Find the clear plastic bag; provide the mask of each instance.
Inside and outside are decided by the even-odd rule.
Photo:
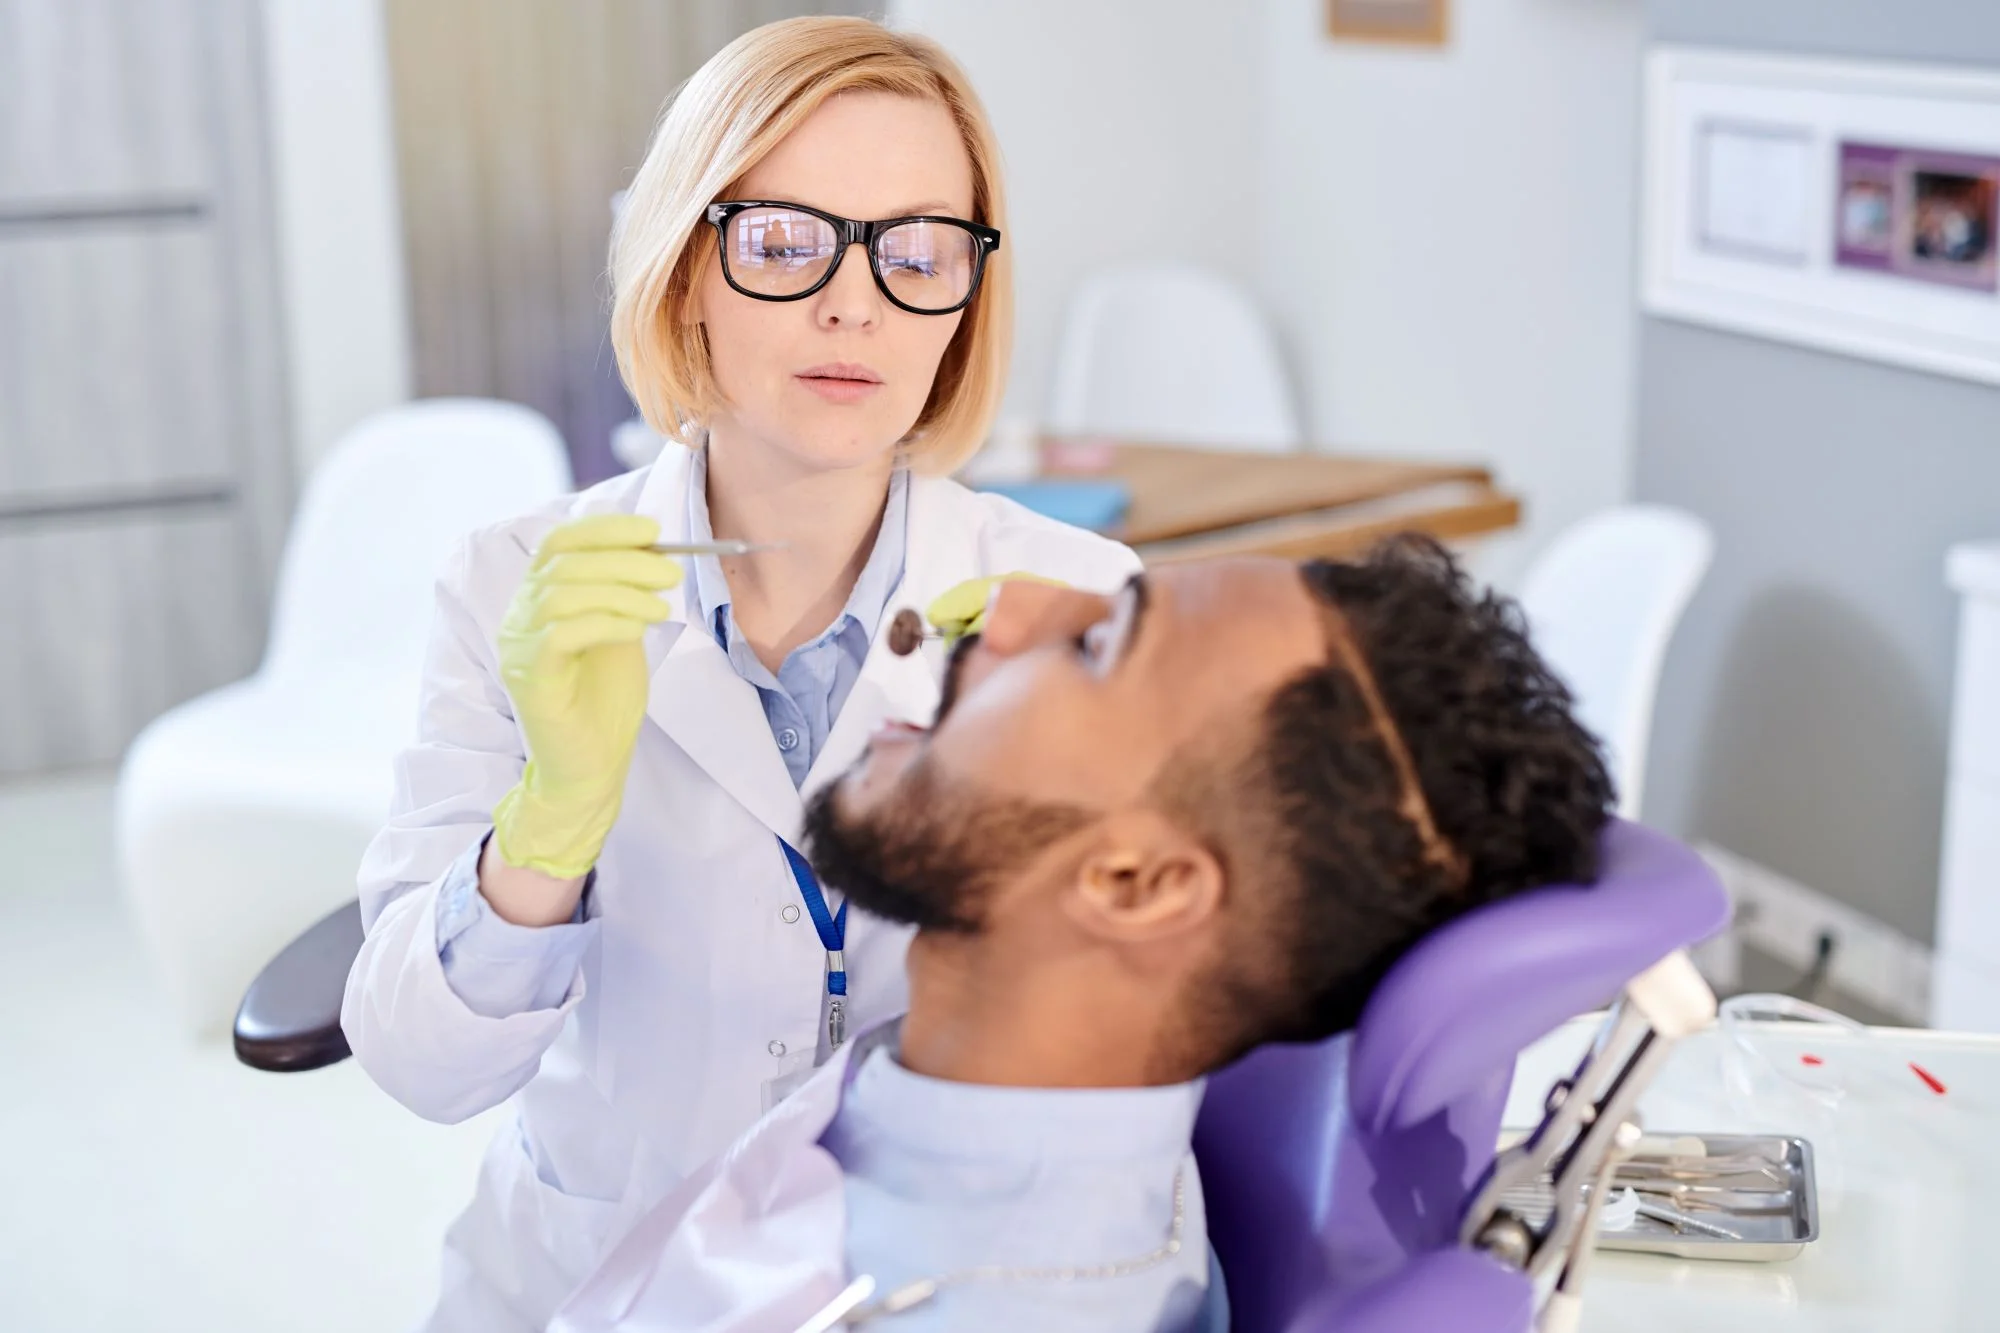
[[[1718,1022],[1723,1036],[1721,1077],[1732,1108],[1746,1132],[1796,1136],[1807,1140],[1813,1150],[1823,1215],[1834,1211],[1843,1191],[1842,1123],[1854,1080],[1869,1075],[1868,1029],[1858,1021],[1830,1009],[1782,994],[1747,994],[1721,1001]]]

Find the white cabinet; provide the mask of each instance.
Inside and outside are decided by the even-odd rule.
[[[1937,944],[1937,983],[1934,989],[1932,1023],[1940,1028],[2000,1032],[2000,542],[1955,547],[1947,562],[1947,580],[1962,598],[1941,872]]]

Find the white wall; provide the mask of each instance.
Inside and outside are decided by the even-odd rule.
[[[1210,0],[890,0],[890,22],[937,38],[965,65],[988,108],[1005,155],[1011,214],[1005,242],[1016,258],[1018,310],[1017,346],[1006,414],[1035,418],[1046,396],[1052,347],[1065,299],[1088,271],[1120,260],[1189,259],[1213,265],[1248,282],[1257,270],[1249,234],[1239,218],[1255,179],[1257,26],[1250,6]]]
[[[1633,276],[1640,0],[1461,0],[1451,47],[1440,53],[1328,42],[1321,0],[890,0],[890,21],[940,38],[968,68],[991,112],[1006,156],[1020,320],[1008,414],[1039,414],[1062,305],[1087,270],[1124,259],[1179,258],[1211,265],[1251,285],[1280,326],[1317,442],[1334,448],[1487,461],[1529,504],[1525,534],[1489,549],[1481,569],[1505,583],[1547,534],[1630,491],[1635,323]],[[296,447],[306,467],[359,416],[409,397],[410,364],[381,0],[264,0]]]
[[[1633,286],[1641,12],[1638,0],[1460,0],[1452,43],[1443,53],[1332,43],[1323,36],[1323,0],[1265,0],[1258,175],[1269,203],[1262,289],[1302,370],[1316,439],[1332,446],[1487,461],[1529,503],[1525,533],[1489,551],[1482,571],[1508,584],[1532,548],[1565,524],[1630,493],[1636,320]]]
[[[346,428],[376,410],[406,400],[411,394],[410,354],[387,59],[381,0],[263,0],[271,149],[283,294],[293,446],[302,478]]]
[[[1317,443],[1339,449],[1486,461],[1529,503],[1525,532],[1484,550],[1480,570],[1506,584],[1550,532],[1630,492],[1635,321],[1633,282],[1640,0],[1459,0],[1452,44],[1442,52],[1328,42],[1322,0],[1068,0],[895,0],[891,21],[937,36],[965,63],[990,107],[1007,157],[1022,316],[1009,411],[1034,415],[1045,396],[1050,350],[1063,301],[1087,269],[1125,256],[1180,258],[1211,264],[1251,284],[1280,327]],[[1171,227],[1120,227],[1116,218],[1174,217]]]

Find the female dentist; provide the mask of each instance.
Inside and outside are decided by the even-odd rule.
[[[422,693],[420,742],[400,758],[395,806],[359,874],[367,938],[347,987],[342,1021],[359,1062],[385,1090],[424,1117],[454,1122],[511,1099],[515,1108],[484,1160],[474,1200],[449,1233],[433,1330],[538,1330],[628,1223],[810,1073],[844,1035],[903,1008],[906,931],[844,914],[794,852],[805,799],[843,770],[885,720],[928,720],[937,700],[940,648],[897,658],[885,642],[896,605],[980,607],[989,582],[1016,570],[1108,592],[1138,566],[1128,549],[944,479],[978,445],[997,405],[1009,351],[1011,304],[997,148],[966,75],[934,44],[859,19],[811,17],[755,29],[706,63],[671,101],[633,185],[612,258],[612,336],[622,374],[651,425],[690,446],[539,512],[470,535],[444,568]],[[769,545],[743,557],[675,562],[650,546],[716,539]]]

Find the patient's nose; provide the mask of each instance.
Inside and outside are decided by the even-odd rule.
[[[1014,655],[1054,642],[1073,638],[1110,615],[1111,598],[1068,588],[1022,581],[1000,583],[990,596],[982,632],[982,647],[998,655]]]

